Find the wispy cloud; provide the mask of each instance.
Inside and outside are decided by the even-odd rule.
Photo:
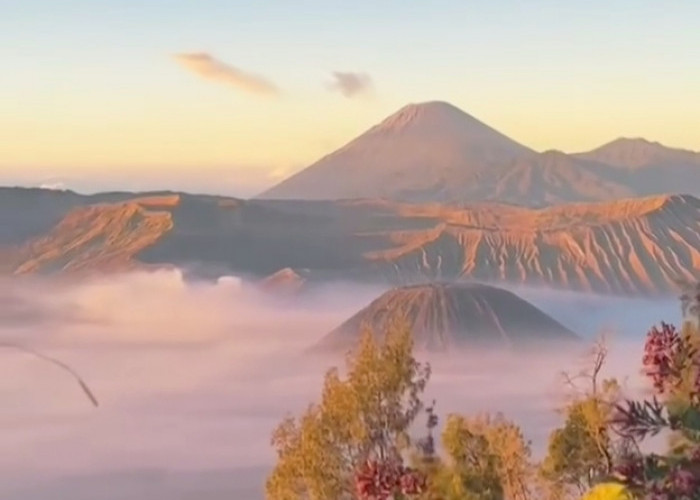
[[[334,71],[332,75],[333,77],[333,82],[329,85],[329,89],[341,92],[345,97],[352,98],[368,93],[373,88],[372,80],[370,76],[364,73]]]
[[[280,89],[272,82],[263,76],[253,74],[219,60],[207,53],[200,52],[196,53],[179,53],[174,56],[177,61],[186,69],[204,78],[215,81],[227,84],[247,92],[264,95],[276,95],[280,93]]]

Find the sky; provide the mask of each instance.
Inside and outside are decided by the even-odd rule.
[[[518,141],[539,150],[582,151],[620,137],[643,137],[677,147],[700,150],[700,98],[700,66],[698,62],[700,2],[631,0],[586,1],[434,0],[425,3],[390,0],[225,0],[63,0],[0,0],[0,59],[4,65],[0,82],[0,184],[66,186],[86,192],[107,189],[176,189],[248,196],[321,158],[408,103],[435,100],[448,101]]]

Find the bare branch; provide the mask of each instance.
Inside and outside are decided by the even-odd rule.
[[[59,367],[70,374],[77,382],[80,386],[82,390],[95,407],[100,406],[95,396],[84,381],[70,366],[59,360],[29,348],[16,344],[8,342],[0,342],[0,348],[12,349],[20,351],[31,355],[42,360],[46,361]]]

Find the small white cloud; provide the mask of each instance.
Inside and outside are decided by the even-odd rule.
[[[67,190],[65,183],[61,182],[48,182],[40,184],[40,188],[42,189],[53,190],[58,190],[62,191]]]
[[[334,81],[330,85],[330,89],[341,92],[345,97],[352,98],[368,93],[373,88],[372,80],[370,76],[364,73],[348,72],[341,72],[337,71],[332,73]]]

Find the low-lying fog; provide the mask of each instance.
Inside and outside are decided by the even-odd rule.
[[[69,375],[54,366],[12,349],[0,351],[0,390],[3,404],[0,416],[0,498],[7,500],[112,500],[261,499],[264,479],[274,457],[268,442],[271,430],[288,411],[296,413],[318,398],[323,372],[338,359],[321,366],[299,357],[299,353],[380,293],[377,289],[348,286],[330,287],[293,305],[281,303],[245,287],[235,278],[225,278],[214,284],[187,284],[178,271],[132,274],[75,283],[24,279],[0,280],[0,341],[19,343],[63,360],[80,373],[99,399],[100,408],[93,408]],[[575,371],[582,365],[575,357],[543,353],[520,364],[506,357],[491,365],[455,356],[430,359],[434,372],[424,399],[437,399],[439,413],[455,412],[501,411],[521,424],[539,454],[549,431],[558,420],[554,409],[562,403],[564,390],[558,374],[563,368]],[[661,320],[678,321],[678,306],[675,300],[648,302],[526,290],[518,292],[575,331],[590,337],[602,328],[615,331],[608,373],[628,378],[631,390],[639,387],[639,359],[646,327]]]

